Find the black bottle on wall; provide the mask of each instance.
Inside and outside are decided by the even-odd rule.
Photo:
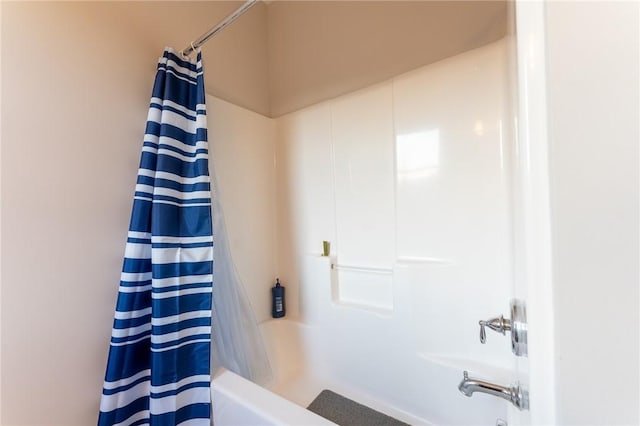
[[[276,285],[272,289],[272,317],[276,318],[285,317],[285,289],[280,283],[278,278],[276,278]]]

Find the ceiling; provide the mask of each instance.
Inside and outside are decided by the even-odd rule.
[[[208,93],[264,115],[274,117],[386,80],[394,76],[492,42],[504,37],[507,31],[507,1],[270,1],[259,3],[203,46],[206,88]],[[122,22],[135,30],[138,40],[159,53],[166,44],[182,49],[242,4],[242,1],[157,1],[153,2],[115,2],[112,7],[122,8]]]

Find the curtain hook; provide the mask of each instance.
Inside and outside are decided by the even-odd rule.
[[[190,60],[190,56],[185,54],[183,49],[181,52],[180,50],[180,55],[183,60],[188,61]],[[196,48],[194,45],[194,41],[190,42],[190,46],[192,50],[192,52],[196,52]]]

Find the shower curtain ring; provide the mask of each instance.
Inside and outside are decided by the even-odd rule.
[[[190,58],[190,54],[185,54],[185,51],[183,50],[179,52],[182,59],[188,61]],[[191,52],[196,52],[196,48],[194,45],[194,41],[190,42]]]

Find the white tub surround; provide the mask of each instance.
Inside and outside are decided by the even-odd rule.
[[[249,188],[260,182],[259,201],[246,210],[239,199],[256,190],[220,193],[229,218],[236,210],[242,213],[228,223],[233,257],[242,261],[238,271],[247,278],[256,271],[253,262],[263,269],[247,282],[251,300],[261,320],[269,310],[269,291],[276,273],[286,290],[288,319],[262,322],[262,331],[276,379],[269,388],[305,408],[325,388],[410,424],[495,424],[497,418],[509,419],[509,402],[485,395],[463,396],[457,388],[465,369],[472,376],[507,385],[517,378],[515,357],[510,353],[510,338],[492,333],[484,346],[479,341],[478,321],[508,312],[514,283],[513,180],[515,150],[510,69],[510,43],[505,39],[396,77],[391,80],[275,119],[271,134],[267,123],[258,123],[263,132],[253,132],[239,120],[232,122],[245,137],[235,147],[214,139],[214,162],[221,162],[227,181]],[[271,232],[249,232],[259,222],[261,227],[275,226]],[[323,240],[331,242],[330,256],[321,256]],[[265,264],[262,255],[275,256],[273,268]],[[262,250],[249,250],[253,243]],[[246,218],[247,210],[257,219]]]
[[[277,122],[278,132],[276,145],[278,205],[278,272],[294,299],[288,299],[288,310],[313,329],[312,338],[300,337],[308,370],[349,385],[353,391],[424,422],[439,424],[495,424],[497,418],[508,419],[509,402],[483,395],[467,398],[456,389],[464,371],[492,382],[507,384],[515,380],[515,357],[511,354],[509,336],[489,335],[485,346],[479,343],[478,320],[508,313],[514,278],[512,213],[513,125],[509,80],[509,46],[506,39],[399,76],[387,82],[281,117]],[[331,242],[331,257],[320,257],[323,239]]]

